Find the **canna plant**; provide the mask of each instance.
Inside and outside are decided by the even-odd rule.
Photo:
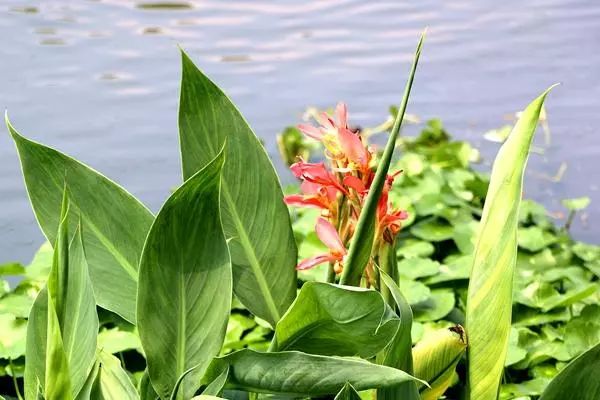
[[[467,354],[467,399],[497,400],[510,326],[511,287],[516,249],[516,221],[526,159],[546,92],[526,109],[496,159],[475,250],[465,327],[459,326],[432,332],[413,348],[411,334],[413,311],[404,296],[395,250],[407,212],[395,206],[389,192],[400,171],[389,171],[423,45],[423,36],[418,44],[405,91],[384,151],[379,154],[360,131],[349,124],[347,107],[340,102],[332,114],[318,114],[318,126],[303,124],[299,131],[325,148],[324,161],[312,162],[299,157],[291,166],[292,173],[301,181],[301,193],[284,196],[273,166],[259,140],[229,98],[195,66],[183,51],[179,125],[183,181],[155,215],[119,185],[71,157],[21,136],[7,119],[7,125],[19,153],[27,190],[42,231],[53,245],[53,265],[46,283],[31,310],[27,332],[25,399],[142,399],[297,398],[359,399],[368,396],[379,399],[438,399],[458,376],[456,370]],[[117,358],[107,352],[97,338],[99,308],[135,325],[142,347],[146,369],[136,386]],[[272,340],[266,352],[247,349],[223,351],[232,302],[237,300],[272,330]],[[328,250],[299,261],[287,206],[316,209],[315,232]],[[599,359],[596,347],[565,368],[542,396],[546,399],[564,398],[563,386],[575,380],[587,381]],[[327,263],[327,273],[317,281],[301,283],[296,274]],[[598,384],[573,385],[570,391],[598,392]]]

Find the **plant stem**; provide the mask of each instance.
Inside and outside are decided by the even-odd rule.
[[[8,359],[11,371],[11,375],[13,383],[18,400],[23,400],[23,398],[15,375],[15,371],[13,366],[12,359],[10,356]]]

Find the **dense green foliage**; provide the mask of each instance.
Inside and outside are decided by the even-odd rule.
[[[118,185],[73,158],[23,137],[6,121],[17,147],[33,209],[48,240],[28,267],[15,263],[0,265],[0,392],[11,398],[40,399],[245,399],[290,398],[434,400],[442,396],[489,400],[501,399],[528,398],[554,399],[577,394],[578,398],[594,398],[599,387],[592,377],[599,361],[600,323],[600,247],[573,241],[568,232],[577,211],[589,205],[585,198],[564,201],[569,214],[562,228],[540,204],[521,199],[523,173],[545,93],[526,108],[498,154],[490,177],[473,166],[479,153],[466,142],[453,141],[438,120],[429,121],[415,138],[399,134],[421,47],[420,41],[400,109],[392,109],[386,150],[379,154],[366,142],[377,143],[376,130],[349,127],[345,104],[339,104],[333,114],[317,114],[318,127],[306,124],[298,129],[324,145],[328,166],[299,159],[290,169],[302,182],[301,193],[285,196],[263,147],[229,98],[182,53],[183,70],[179,123],[184,183],[170,195],[156,216]],[[287,128],[279,141],[285,161],[297,155],[319,159],[295,128]],[[318,211],[286,209],[283,202],[298,207],[317,207]]]
[[[473,162],[479,160],[479,153],[467,142],[452,140],[439,121],[431,120],[415,138],[401,137],[400,156],[393,167],[405,170],[393,192],[394,199],[408,208],[410,217],[401,233],[397,254],[402,277],[401,286],[415,313],[412,336],[414,343],[420,341],[425,334],[437,328],[463,323],[471,253],[474,245],[474,231],[481,212],[488,181],[488,174],[473,168]],[[541,204],[524,199],[519,217],[520,236],[513,308],[513,326],[511,330],[505,380],[501,391],[503,399],[539,395],[552,377],[571,360],[600,340],[600,298],[597,288],[600,275],[600,247],[575,241]],[[44,244],[29,265],[6,263],[1,265],[0,272],[4,278],[16,279],[20,282],[11,288],[6,280],[0,282],[0,371],[3,393],[14,393],[12,379],[13,373],[20,383],[24,374],[25,336],[29,311],[37,294],[44,282],[52,264],[52,250],[49,244]],[[137,329],[114,314],[101,310],[98,346],[121,358],[135,382],[141,380],[144,366]],[[266,323],[255,319],[239,302],[234,301],[223,345],[224,354],[246,347],[265,351],[273,332]],[[311,212],[295,213],[293,226],[298,241],[301,258],[321,250],[322,245],[313,232]],[[311,281],[326,275],[324,266],[300,273],[301,280]]]

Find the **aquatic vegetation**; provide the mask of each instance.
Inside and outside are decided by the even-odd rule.
[[[381,153],[370,143],[374,131],[353,128],[343,102],[332,113],[317,113],[316,122],[286,129],[278,143],[299,184],[284,190],[261,143],[228,97],[182,53],[183,73],[179,113],[183,181],[155,215],[119,185],[71,157],[24,137],[7,121],[9,132],[16,144],[33,210],[48,241],[27,268],[15,263],[0,266],[0,274],[23,278],[14,290],[0,279],[0,385],[7,395],[32,399],[135,399],[283,398],[390,399],[432,399],[465,395],[474,400],[523,397],[562,398],[565,389],[581,398],[594,398],[599,386],[591,377],[598,362],[600,247],[572,241],[567,232],[576,211],[588,205],[579,198],[564,203],[572,211],[566,229],[555,226],[541,205],[521,199],[523,172],[546,92],[527,107],[501,147],[490,177],[471,167],[476,151],[468,143],[452,140],[439,121],[429,121],[418,137],[399,135],[423,44],[420,40],[400,107],[393,109],[387,144]]]

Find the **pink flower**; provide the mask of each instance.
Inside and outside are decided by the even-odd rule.
[[[332,172],[328,171],[324,163],[307,163],[301,160],[293,165],[289,168],[296,177],[312,183],[331,188],[335,188],[343,193],[347,193],[347,191],[340,183],[337,178]]]
[[[312,257],[304,260],[299,263],[296,268],[299,270],[309,269],[325,262],[342,262],[347,251],[341,240],[335,227],[330,222],[323,218],[319,218],[316,225],[315,230],[317,235],[323,244],[324,244],[329,248],[329,252]]]
[[[342,152],[349,161],[356,166],[358,170],[363,171],[368,170],[371,156],[367,148],[363,143],[359,135],[358,135],[346,128],[338,129],[338,140]]]
[[[302,195],[298,194],[285,196],[284,201],[287,205],[301,207],[315,208],[323,210],[329,210],[333,211],[337,197],[337,189],[333,187],[322,186],[322,185],[308,181],[304,181],[301,185]]]

